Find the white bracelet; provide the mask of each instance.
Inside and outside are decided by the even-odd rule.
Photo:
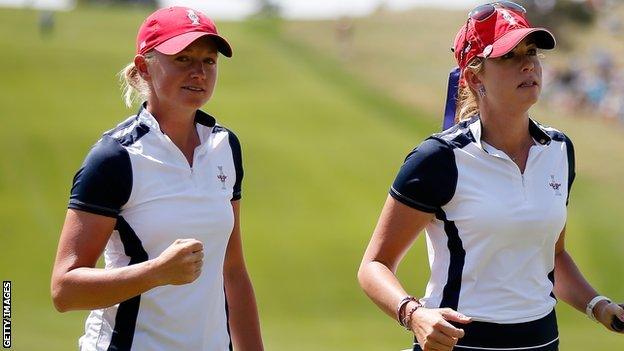
[[[586,314],[591,320],[596,321],[598,321],[597,320],[593,312],[594,307],[600,302],[603,301],[608,301],[606,302],[611,303],[610,299],[604,296],[599,295],[595,297],[587,304],[586,309]]]

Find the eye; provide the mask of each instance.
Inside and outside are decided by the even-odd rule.
[[[512,51],[502,56],[501,55],[501,59],[506,60],[511,59],[515,57],[515,53]]]
[[[189,57],[182,55],[183,56],[178,56],[174,59],[177,61],[180,62],[188,62],[190,60]]]
[[[209,57],[209,58],[204,59],[204,63],[211,65],[216,64],[216,60],[213,58]]]
[[[527,55],[530,56],[536,56],[538,54],[538,50],[536,48],[532,48],[527,50]]]

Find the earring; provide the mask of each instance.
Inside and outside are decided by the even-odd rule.
[[[486,95],[486,91],[483,85],[480,85],[478,89],[478,93],[481,98],[484,98]]]

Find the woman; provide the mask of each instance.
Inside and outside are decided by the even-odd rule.
[[[213,117],[199,110],[211,97],[216,83],[218,52],[230,58],[232,51],[227,41],[219,35],[213,21],[200,12],[182,7],[159,9],[149,16],[139,28],[135,60],[122,72],[126,82],[126,102],[130,104],[135,93],[145,100],[138,113],[104,134],[92,149],[75,177],[65,223],[62,230],[51,283],[53,301],[59,311],[86,309],[92,310],[86,322],[85,331],[79,342],[81,350],[232,350],[263,350],[259,320],[252,286],[244,263],[239,222],[242,170],[240,143],[232,132],[217,124]],[[94,268],[103,250],[106,268]]]
[[[554,37],[546,29],[530,27],[523,8],[511,2],[497,2],[476,7],[455,38],[454,51],[461,73],[460,101],[457,110],[457,125],[426,140],[408,155],[394,182],[362,262],[358,276],[361,286],[373,301],[415,335],[414,350],[521,350],[546,351],[558,349],[558,334],[554,306],[558,297],[610,329],[615,317],[624,320],[624,309],[596,292],[585,280],[564,247],[567,199],[574,177],[574,154],[571,141],[562,133],[529,119],[529,108],[537,102],[542,81],[538,49],[552,49],[555,45]],[[395,275],[398,264],[422,228],[426,230],[431,275],[424,297],[420,299],[412,298],[403,288]]]

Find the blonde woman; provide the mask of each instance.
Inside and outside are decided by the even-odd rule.
[[[125,97],[128,104],[135,97],[144,101],[138,113],[104,134],[91,150],[75,177],[52,276],[52,297],[58,311],[91,310],[86,322],[84,335],[79,340],[80,350],[199,350],[214,351],[263,349],[254,294],[243,257],[239,219],[240,215],[241,182],[243,175],[240,143],[232,132],[216,123],[215,118],[199,110],[211,97],[216,84],[218,53],[231,57],[232,51],[227,41],[219,35],[213,21],[199,11],[183,7],[171,7],[155,11],[143,22],[138,33],[134,61],[123,72],[127,84]],[[105,269],[95,268],[96,261],[104,251]]]
[[[559,339],[554,305],[561,299],[612,331],[624,319],[624,310],[607,298],[599,295],[580,273],[564,245],[568,197],[575,176],[573,147],[570,139],[558,130],[544,126],[529,117],[528,109],[538,101],[543,76],[537,50],[555,48],[555,38],[546,29],[532,27],[527,21],[524,9],[514,3],[502,1],[479,6],[472,11],[455,38],[454,52],[461,74],[460,102],[457,111],[458,125],[427,139],[408,155],[393,184],[359,270],[359,281],[366,294],[382,309],[414,334],[414,350],[516,350],[549,351],[558,350]],[[395,275],[398,264],[422,228],[426,231],[431,274],[424,296],[416,299],[407,293]]]

